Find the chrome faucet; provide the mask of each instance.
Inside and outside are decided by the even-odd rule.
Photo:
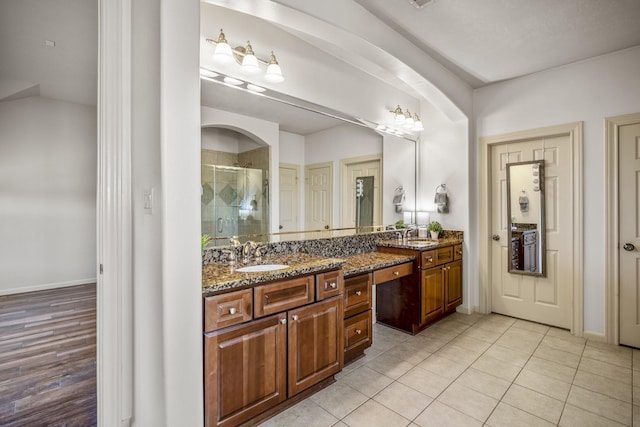
[[[247,263],[251,261],[251,259],[255,254],[257,248],[257,244],[255,242],[248,240],[242,246],[242,259],[243,263]]]
[[[230,246],[237,247],[241,246],[241,244],[239,240],[238,241],[238,236],[233,236],[229,237]]]

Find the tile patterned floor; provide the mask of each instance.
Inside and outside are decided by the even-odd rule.
[[[325,427],[466,426],[625,426],[640,427],[640,351],[586,340],[570,335],[567,331],[498,315],[466,315],[455,313],[413,337],[381,325],[374,325],[374,344],[366,353],[365,357],[349,365],[338,375],[334,384],[263,423],[263,427],[286,426]]]

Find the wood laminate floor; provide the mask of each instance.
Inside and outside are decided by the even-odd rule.
[[[96,369],[96,284],[90,284],[37,292],[0,296],[0,426],[57,426],[61,427],[80,426],[95,426],[97,422]]]

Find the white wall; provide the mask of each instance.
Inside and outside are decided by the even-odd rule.
[[[22,292],[52,287],[95,282],[96,268],[96,108],[37,96],[0,103],[0,237],[0,294]]]
[[[403,213],[395,213],[395,206],[393,203],[393,198],[395,194],[395,190],[398,186],[402,186],[405,192],[405,201],[403,206],[403,210],[408,211],[414,211],[416,198],[416,142],[390,135],[384,134],[383,139],[383,218],[383,225],[393,224],[397,221],[403,218]]]
[[[280,163],[285,163],[294,164],[299,166],[298,186],[299,191],[298,204],[298,223],[302,230],[305,216],[305,200],[304,196],[305,184],[305,137],[297,134],[280,131]]]
[[[477,138],[510,132],[578,121],[584,122],[584,265],[584,332],[604,334],[605,271],[604,242],[605,189],[604,184],[604,119],[607,117],[640,111],[640,47],[631,49],[486,87],[476,91],[474,101],[475,123]],[[477,206],[471,211],[472,221],[477,221]],[[477,233],[471,239],[477,241]],[[475,168],[479,160],[477,155]]]

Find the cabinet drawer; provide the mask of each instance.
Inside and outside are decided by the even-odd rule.
[[[449,262],[453,261],[454,253],[454,246],[449,246],[429,251],[423,252],[421,256],[421,268],[426,269]]]
[[[317,300],[322,300],[334,296],[342,294],[344,285],[343,272],[342,270],[331,271],[331,272],[316,274],[316,294]]]
[[[255,317],[261,317],[266,315],[273,314],[310,303],[314,301],[314,276],[312,275],[265,285],[256,286],[254,289],[254,305]]]
[[[453,247],[454,255],[454,260],[458,260],[462,259],[463,255],[463,251],[462,244],[458,244]]]
[[[344,280],[344,304],[345,318],[350,316],[371,308],[372,300],[372,273],[367,273],[369,274],[360,275],[348,278]]]
[[[374,284],[382,283],[410,275],[413,271],[413,263],[410,262],[378,270],[374,272]]]
[[[371,328],[372,323],[371,314],[371,310],[367,310],[367,311],[344,320],[344,326],[345,352],[361,346],[365,348],[369,347],[371,344],[372,333]]]
[[[206,297],[204,305],[205,314],[204,318],[205,322],[204,328],[205,332],[211,331],[244,322],[252,319],[252,289],[246,289],[225,294]]]
[[[536,242],[536,234],[534,233],[528,233],[524,234],[524,245],[528,245],[535,244]]]

